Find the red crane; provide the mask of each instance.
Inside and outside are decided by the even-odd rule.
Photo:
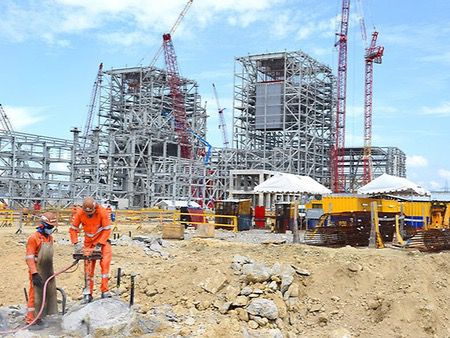
[[[381,64],[384,51],[384,47],[376,45],[378,34],[376,31],[372,33],[372,39],[370,45],[366,50],[365,55],[365,91],[364,114],[364,145],[363,168],[363,184],[369,183],[372,179],[372,163],[371,152],[372,130],[372,109],[373,87],[373,63]]]
[[[175,51],[171,37],[171,33],[167,33],[163,35],[163,46],[168,80],[170,91],[170,95],[172,99],[172,107],[175,129],[181,149],[181,157],[186,158],[192,158],[192,144],[189,135],[184,96],[181,89],[181,82],[177,59]],[[180,14],[170,32],[174,32],[189,8],[193,1],[194,0],[189,0]]]
[[[223,140],[223,144],[225,148],[228,148],[229,143],[227,133],[225,120],[224,116],[224,112],[225,108],[221,108],[216,88],[214,83],[212,84],[216,102],[217,103],[217,107],[220,120],[219,129],[223,130],[222,131]]]
[[[346,106],[346,93],[347,71],[347,39],[350,4],[350,0],[342,0],[342,13],[340,27],[340,31],[337,35],[338,39],[335,44],[339,49],[338,67],[337,88],[337,103],[336,114],[335,137],[335,143],[332,152],[332,186],[334,192],[343,192],[345,188],[344,161],[345,143],[345,128]]]

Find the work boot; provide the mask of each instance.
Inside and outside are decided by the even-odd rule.
[[[110,292],[108,291],[104,292],[101,293],[101,297],[102,299],[105,298],[111,298],[112,296]]]
[[[84,295],[82,302],[82,304],[87,304],[93,301],[93,296],[89,294],[88,295]]]

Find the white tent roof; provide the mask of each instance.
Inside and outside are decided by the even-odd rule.
[[[188,207],[192,207],[199,208],[200,206],[199,204],[194,201],[189,201],[175,200],[162,200],[155,205],[160,206],[164,206],[168,208],[173,208]]]
[[[330,190],[318,182],[311,178],[307,176],[302,176],[291,174],[284,173],[280,173],[268,179],[255,187],[254,190],[256,192],[279,193],[288,193],[299,194],[303,193],[316,194],[330,194],[332,190]]]
[[[403,194],[426,195],[430,195],[430,192],[413,182],[405,178],[401,177],[394,176],[386,174],[382,174],[382,175],[376,178],[369,183],[362,187],[357,190],[357,194],[366,194],[370,195],[377,194]]]

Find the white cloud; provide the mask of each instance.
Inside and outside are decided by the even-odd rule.
[[[42,121],[46,119],[46,116],[42,115],[44,108],[40,107],[11,106],[4,106],[4,109],[11,123],[13,130],[18,131],[22,130],[26,127],[37,123]]]
[[[408,167],[426,167],[428,164],[428,160],[424,157],[420,155],[408,155],[406,159],[406,163]]]
[[[0,35],[10,40],[17,42],[38,38],[51,45],[64,47],[68,45],[68,35],[89,31],[97,33],[95,35],[107,42],[118,43],[127,46],[135,41],[142,42],[145,35],[149,36],[155,33],[162,33],[169,30],[175,22],[179,14],[186,4],[186,0],[157,1],[153,0],[130,0],[126,1],[118,0],[44,0],[38,1],[26,0],[20,4],[10,0],[4,0],[0,5],[2,16],[0,24]],[[208,23],[217,20],[239,26],[245,27],[256,21],[270,18],[275,6],[287,0],[224,0],[220,1],[212,0],[195,1],[177,31],[183,31],[183,22],[188,24],[184,27],[203,27]]]
[[[427,106],[422,107],[422,113],[426,115],[444,116],[450,116],[450,101],[446,101],[437,106],[433,107]]]
[[[439,169],[438,171],[438,175],[443,178],[446,179],[450,179],[450,170],[443,169]]]

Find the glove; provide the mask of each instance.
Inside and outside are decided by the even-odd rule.
[[[82,243],[78,242],[74,244],[74,253],[81,253],[82,251]]]
[[[32,274],[32,281],[33,285],[40,288],[43,287],[43,281],[39,273],[36,273]]]
[[[98,245],[97,243],[94,249],[95,252],[101,252],[102,248],[102,246],[99,242]]]

